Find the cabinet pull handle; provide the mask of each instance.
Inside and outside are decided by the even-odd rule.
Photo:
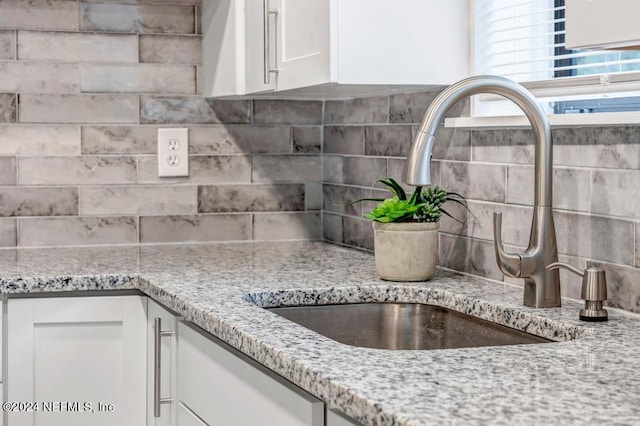
[[[161,338],[174,335],[174,331],[161,331],[161,318],[157,317],[154,320],[154,417],[159,419],[161,412],[161,404],[174,402],[172,398],[161,398]]]
[[[263,0],[263,38],[264,48],[263,46],[264,54],[264,84],[270,84],[270,74],[273,72],[278,72],[278,68],[272,68],[270,62],[270,26],[269,19],[270,15],[274,15],[277,19],[278,11],[274,9],[269,9],[269,0]]]

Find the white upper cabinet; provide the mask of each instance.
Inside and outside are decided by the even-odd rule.
[[[640,25],[638,25],[638,16],[640,16],[640,1],[636,0],[566,0],[566,25],[566,46],[570,49],[589,48],[608,49],[636,47],[640,45]]]
[[[330,97],[363,96],[417,88],[416,86],[449,84],[469,75],[469,1],[409,0],[212,0],[203,2],[204,96],[216,97],[265,93],[301,97]]]

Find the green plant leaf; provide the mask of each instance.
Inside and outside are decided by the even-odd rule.
[[[397,197],[401,200],[406,200],[407,198],[406,193],[402,186],[396,181],[392,178],[381,178],[376,180],[376,182],[379,182],[389,187],[391,192]]]
[[[364,216],[370,219],[382,222],[402,222],[410,220],[423,206],[422,204],[413,204],[406,200],[402,200],[395,196],[393,198],[387,199],[380,203],[369,213]]]

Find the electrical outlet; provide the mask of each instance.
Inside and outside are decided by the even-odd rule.
[[[189,175],[188,146],[188,129],[184,128],[164,128],[158,130],[158,177],[180,177]]]

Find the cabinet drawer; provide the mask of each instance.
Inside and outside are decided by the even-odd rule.
[[[218,340],[192,328],[181,322],[178,326],[178,399],[209,425],[260,426],[324,426],[324,404],[309,394],[282,379]]]

